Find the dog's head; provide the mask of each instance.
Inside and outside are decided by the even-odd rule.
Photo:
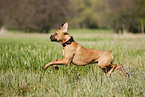
[[[51,41],[62,43],[64,43],[70,39],[71,37],[67,32],[68,27],[68,23],[66,21],[66,23],[61,25],[60,29],[55,32],[53,36],[52,34],[50,37]]]

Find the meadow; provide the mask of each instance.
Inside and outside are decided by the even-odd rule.
[[[107,77],[97,65],[98,64],[93,64],[85,66],[77,66],[73,64],[67,66],[61,65],[59,70],[55,70],[51,65],[45,72],[43,69],[44,65],[55,59],[62,59],[63,57],[61,44],[55,43],[50,41],[49,36],[56,30],[51,30],[51,33],[47,34],[29,33],[19,33],[19,31],[15,32],[9,31],[4,34],[0,34],[0,96],[4,96],[15,97],[15,96],[40,97],[44,96],[45,97],[145,97],[145,34],[114,34],[109,30],[100,30],[92,29],[94,30],[86,29],[69,29],[68,33],[72,35],[76,41],[80,43],[83,46],[87,48],[103,50],[108,51],[109,49],[113,49],[112,54],[114,57],[113,63],[119,64],[123,64],[125,70],[129,73],[131,77],[127,78],[121,71],[117,70],[112,73],[111,77]]]

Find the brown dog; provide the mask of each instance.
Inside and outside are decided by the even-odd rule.
[[[64,59],[56,59],[53,61],[45,65],[44,69],[47,69],[48,66],[52,65],[56,68],[58,68],[57,64],[58,65],[70,65],[71,62],[79,66],[84,65],[90,64],[93,63],[98,63],[98,66],[106,73],[107,73],[108,76],[110,76],[112,72],[113,71],[117,69],[121,69],[124,74],[129,77],[129,74],[125,72],[125,71],[122,65],[121,64],[119,65],[114,64],[110,63],[113,61],[113,56],[110,54],[112,50],[111,48],[108,52],[106,51],[105,51],[94,49],[87,49],[83,47],[78,43],[75,41],[74,41],[73,37],[68,34],[67,31],[68,27],[68,23],[66,22],[65,24],[60,27],[60,29],[55,32],[53,36],[52,34],[50,38],[51,40],[52,41],[53,41],[61,43],[63,47],[63,53]]]

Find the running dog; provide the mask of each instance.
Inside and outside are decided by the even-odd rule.
[[[113,71],[119,69],[128,77],[129,77],[129,74],[126,72],[121,64],[120,65],[112,64],[113,58],[112,54],[111,53],[112,49],[108,50],[110,51],[105,51],[94,49],[87,49],[85,48],[75,41],[73,37],[67,33],[68,25],[67,21],[66,23],[61,26],[60,29],[55,32],[54,35],[51,35],[50,38],[52,42],[57,42],[62,44],[63,48],[63,53],[64,59],[56,59],[52,61],[44,66],[44,70],[46,70],[49,66],[53,65],[54,67],[58,69],[58,65],[70,65],[70,63],[72,63],[79,66],[85,65],[93,63],[98,63],[98,65],[109,77]]]

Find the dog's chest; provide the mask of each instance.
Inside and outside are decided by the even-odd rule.
[[[64,48],[63,50],[63,57],[64,55]]]

